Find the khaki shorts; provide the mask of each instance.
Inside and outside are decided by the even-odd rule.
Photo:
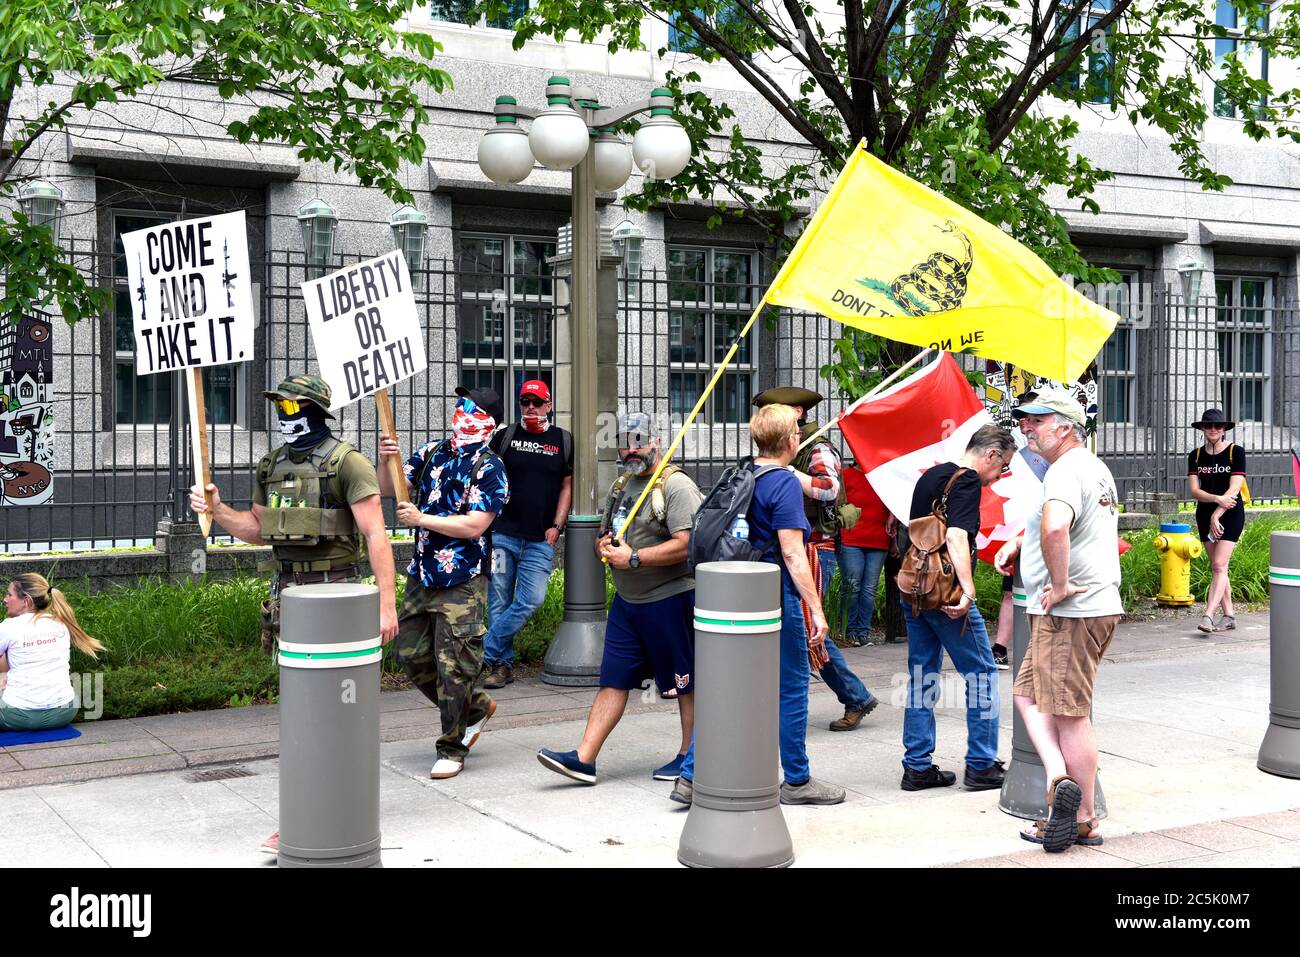
[[[1060,716],[1085,717],[1090,714],[1097,667],[1112,640],[1116,626],[1123,616],[1118,615],[1084,618],[1029,615],[1030,642],[1013,686],[1013,694],[1032,699],[1040,712]]]

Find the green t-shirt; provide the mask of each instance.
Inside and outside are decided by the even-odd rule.
[[[692,479],[685,473],[679,472],[669,477],[664,486],[665,519],[662,523],[654,516],[650,496],[638,512],[627,532],[626,540],[633,549],[643,549],[664,543],[672,538],[672,533],[690,529],[696,512],[702,503],[703,495]],[[694,588],[694,581],[684,560],[672,566],[642,567],[638,569],[611,569],[616,589],[622,599],[633,604],[655,602]],[[630,510],[645,487],[648,477],[633,477],[624,489],[622,503]]]

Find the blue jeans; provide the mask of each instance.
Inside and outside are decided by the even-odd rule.
[[[869,634],[881,574],[887,555],[887,550],[844,545],[841,549],[840,561],[841,581],[841,595],[840,620],[847,625],[844,633],[851,638],[866,638]]]
[[[943,652],[947,652],[957,670],[965,678],[968,734],[966,764],[974,770],[984,770],[992,765],[997,755],[1000,707],[997,669],[983,619],[975,607],[969,611],[964,632],[962,619],[952,620],[940,610],[922,610],[919,617],[914,617],[908,604],[903,602],[908,637],[909,684],[903,723],[904,767],[923,772],[930,767],[936,740],[934,705],[941,689],[940,675]]]
[[[874,697],[862,681],[849,668],[839,647],[828,637],[825,646],[830,660],[819,670],[819,676],[846,709],[862,710]],[[821,566],[822,582],[821,594],[824,599],[837,566],[836,554],[833,550],[818,551]]]
[[[543,603],[553,565],[554,548],[544,540],[533,542],[515,536],[493,533],[494,552],[489,591],[489,627],[484,637],[484,666],[499,664],[513,665],[513,637]]]
[[[782,574],[783,588],[778,700],[779,712],[779,753],[785,782],[794,785],[804,784],[811,776],[806,748],[809,667],[806,631],[804,627],[800,598],[783,569]],[[695,753],[693,739],[682,767],[680,776],[693,781]]]

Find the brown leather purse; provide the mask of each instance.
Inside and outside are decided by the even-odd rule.
[[[931,514],[908,522],[909,546],[903,556],[896,582],[903,599],[911,604],[913,616],[919,616],[920,610],[933,610],[959,604],[964,593],[949,555],[946,538],[948,529],[947,514],[948,497],[955,483],[968,469],[960,467],[949,480],[940,498],[933,503]]]

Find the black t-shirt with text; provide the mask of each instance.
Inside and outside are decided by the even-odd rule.
[[[573,474],[572,442],[564,440],[565,432],[554,424],[542,433],[530,433],[519,424],[499,430],[489,442],[489,447],[502,458],[510,488],[510,500],[492,527],[494,532],[518,537],[528,541],[541,541],[555,520],[555,512],[564,478]],[[567,445],[567,459],[564,453]]]
[[[1246,456],[1241,446],[1232,443],[1216,455],[1211,455],[1202,447],[1189,453],[1188,474],[1197,476],[1201,490],[1216,495],[1222,495],[1228,492],[1232,475],[1246,475]],[[1239,495],[1235,507],[1244,508],[1243,500]]]
[[[982,489],[978,474],[974,470],[967,467],[965,472],[954,484],[948,498],[947,509],[948,528],[960,528],[968,532],[971,555],[974,559],[980,524],[980,505]],[[949,462],[933,466],[922,475],[915,486],[909,516],[912,520],[930,515],[951,477],[962,466]]]

